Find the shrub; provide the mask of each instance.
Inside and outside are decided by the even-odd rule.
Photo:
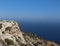
[[[2,24],[0,24],[0,30],[2,28]]]
[[[7,27],[5,30],[7,31],[8,29],[10,32],[11,28],[11,27]]]
[[[13,45],[15,43],[10,39],[6,38],[5,41],[8,45]]]

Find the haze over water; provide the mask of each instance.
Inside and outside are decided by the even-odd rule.
[[[47,23],[35,22],[37,23],[33,22],[29,22],[31,23],[26,22],[22,23],[24,22],[19,22],[20,27],[22,31],[26,32],[30,32],[36,35],[41,38],[45,39],[46,40],[50,40],[60,44],[60,24],[56,23]]]
[[[60,44],[60,0],[0,0],[0,20],[14,20],[18,22],[20,27],[22,31],[27,32],[32,32],[32,33],[37,35],[38,36],[43,38],[47,40],[50,40],[55,41],[55,42]]]

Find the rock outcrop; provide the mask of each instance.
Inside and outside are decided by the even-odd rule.
[[[53,42],[44,40],[37,37],[32,34],[21,32],[21,31],[18,26],[17,22],[13,21],[9,21],[3,20],[4,21],[0,21],[0,46],[60,46],[60,45],[57,44]]]

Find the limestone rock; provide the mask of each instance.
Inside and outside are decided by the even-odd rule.
[[[23,37],[22,33],[19,28],[17,22],[13,21],[9,21],[3,20],[4,21],[0,21],[0,39],[3,39],[1,40],[5,42],[5,38],[6,39],[12,40],[15,44],[18,44],[17,40],[22,43],[25,44],[26,44],[26,42],[24,38]],[[7,44],[7,43],[6,42],[6,44]]]
[[[33,34],[21,32],[21,30],[20,30],[18,25],[17,22],[13,21],[9,21],[3,20],[1,21],[0,22],[0,46],[60,46],[60,45],[57,44],[53,42],[44,40],[33,35]]]

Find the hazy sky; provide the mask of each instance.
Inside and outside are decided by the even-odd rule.
[[[16,19],[31,20],[33,19],[34,20],[56,20],[57,21],[58,20],[59,22],[60,18],[60,0],[0,0],[0,19],[5,19],[5,18],[11,19],[15,18]],[[10,17],[11,18],[9,18],[9,17]]]

